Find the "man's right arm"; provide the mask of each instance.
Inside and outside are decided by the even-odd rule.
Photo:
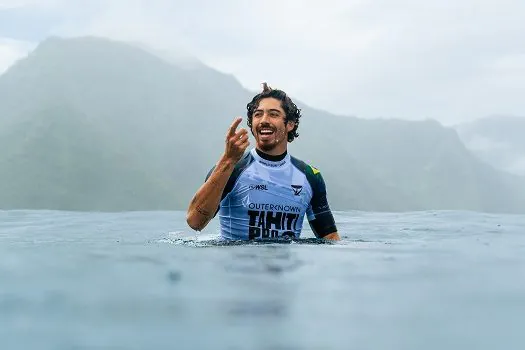
[[[204,229],[214,216],[219,204],[225,187],[235,167],[236,163],[240,160],[249,144],[247,132],[245,129],[240,129],[237,133],[235,130],[243,118],[237,118],[231,126],[226,138],[226,147],[225,152],[216,165],[208,178],[205,182],[198,190],[191,201],[187,211],[186,221],[191,228],[198,231]]]
[[[187,222],[190,227],[195,230],[200,231],[206,227],[209,222],[214,216],[220,202],[223,191],[229,178],[232,173],[235,166],[235,163],[223,156],[219,161],[206,181],[198,190],[190,203],[187,213]]]

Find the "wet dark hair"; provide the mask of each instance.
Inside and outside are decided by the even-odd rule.
[[[265,98],[274,98],[281,101],[281,106],[285,113],[285,124],[291,121],[295,122],[295,126],[287,135],[288,142],[292,142],[295,138],[299,136],[297,132],[301,115],[301,111],[291,99],[283,90],[273,89],[266,84],[268,83],[263,83],[263,91],[252,98],[252,101],[247,104],[247,124],[250,129],[252,128],[252,120],[253,114],[258,107],[261,100]]]

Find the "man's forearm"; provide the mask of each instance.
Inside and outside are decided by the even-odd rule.
[[[220,203],[221,197],[227,182],[235,166],[235,162],[224,157],[222,157],[219,161],[207,180],[198,190],[190,203],[187,213],[187,223],[192,229],[200,231],[205,228],[205,227],[213,217],[216,210]]]

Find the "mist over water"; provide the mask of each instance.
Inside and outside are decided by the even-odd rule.
[[[216,219],[205,232],[197,235],[186,229],[183,212],[146,212],[92,213],[49,211],[0,211],[0,347],[8,349],[42,349],[99,348],[132,349],[156,348],[213,349],[489,349],[522,349],[525,343],[522,327],[525,320],[525,251],[525,216],[494,215],[452,211],[393,214],[354,212],[335,212],[336,219],[343,241],[333,244],[319,244],[308,229],[300,242],[253,244],[219,244]]]

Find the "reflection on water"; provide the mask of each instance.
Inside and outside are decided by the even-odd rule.
[[[235,272],[247,274],[262,274],[277,275],[292,271],[303,265],[303,263],[289,247],[273,246],[263,246],[247,251],[238,251],[232,250],[232,254],[231,259],[224,269],[229,272]]]

